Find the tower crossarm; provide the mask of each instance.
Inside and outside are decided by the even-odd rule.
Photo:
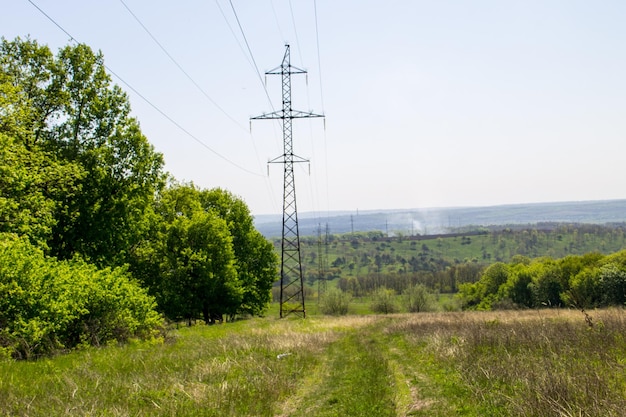
[[[277,119],[281,119],[312,118],[321,118],[326,117],[322,114],[318,114],[311,112],[306,112],[297,110],[293,110],[286,112],[283,110],[279,110],[274,112],[269,113],[265,113],[261,115],[249,118],[252,120]]]

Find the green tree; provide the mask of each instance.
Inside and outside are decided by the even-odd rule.
[[[45,256],[40,248],[34,246],[24,237],[20,238],[13,234],[0,233],[0,357],[28,358],[74,348],[80,345],[101,345],[111,341],[123,342],[132,337],[156,337],[162,324],[161,316],[155,311],[155,301],[130,276],[124,268],[98,270],[80,260],[59,261]]]
[[[271,300],[271,287],[276,278],[277,257],[271,244],[254,229],[249,211],[243,201],[220,189],[202,190],[191,184],[173,183],[160,193],[155,202],[154,211],[148,214],[151,226],[149,237],[135,248],[131,262],[131,270],[157,297],[160,305],[170,318],[194,318],[202,312],[202,316],[210,321],[211,314],[262,314]],[[212,282],[206,286],[201,282]]]
[[[536,274],[531,284],[536,306],[557,307],[562,305],[562,294],[566,291],[562,284],[562,272],[557,264],[552,260],[549,259],[537,264]]]
[[[531,285],[532,283],[532,277],[531,272],[529,272],[527,268],[517,268],[510,276],[507,282],[507,289],[506,294],[509,299],[518,306],[527,307],[534,307],[534,299]]]
[[[459,288],[464,307],[490,310],[492,306],[493,302],[499,300],[501,297],[500,287],[508,281],[510,274],[510,266],[501,262],[496,262],[485,269],[478,282],[461,284]]]
[[[200,191],[200,199],[203,209],[207,211],[213,210],[226,221],[232,238],[235,258],[235,264],[243,290],[243,297],[237,313],[257,315],[263,313],[271,300],[271,290],[274,283],[277,279],[278,260],[272,244],[255,229],[250,211],[244,201],[225,190],[218,188]]]
[[[188,216],[179,216],[168,226],[165,238],[164,257],[161,266],[163,273],[161,294],[161,301],[166,314],[172,318],[183,318],[189,320],[201,317],[209,324],[224,314],[234,314],[241,303],[242,293],[241,284],[237,276],[232,240],[225,221],[213,212],[198,210]]]
[[[11,232],[28,236],[32,243],[46,249],[56,222],[55,214],[59,205],[59,198],[64,195],[70,195],[76,184],[84,175],[80,167],[75,163],[60,161],[54,155],[35,143],[33,139],[32,122],[34,110],[30,100],[20,85],[13,85],[3,65],[0,74],[0,232]]]
[[[126,261],[128,253],[140,240],[147,226],[143,219],[144,210],[151,205],[155,193],[162,187],[164,179],[162,156],[154,150],[140,130],[138,122],[131,117],[128,96],[117,86],[113,85],[104,67],[102,54],[93,52],[87,45],[66,46],[54,57],[47,47],[38,45],[35,41],[17,39],[11,42],[3,39],[0,51],[0,61],[3,81],[20,87],[21,102],[28,107],[19,126],[25,132],[20,141],[29,151],[36,147],[45,152],[43,156],[61,167],[74,166],[70,171],[72,181],[64,188],[57,187],[53,196],[54,220],[48,223],[51,230],[48,244],[51,254],[61,259],[70,259],[77,253],[100,266],[120,264]]]
[[[588,268],[581,271],[571,279],[570,286],[570,290],[563,295],[563,300],[569,305],[573,307],[586,309],[598,307],[602,301],[602,295],[599,282],[600,271],[598,267]]]
[[[626,302],[626,268],[625,268],[613,263],[608,263],[600,267],[599,276],[599,285],[601,293],[601,300],[603,305],[611,305],[624,306]]]

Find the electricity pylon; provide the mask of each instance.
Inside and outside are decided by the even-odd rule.
[[[251,120],[274,119],[280,119],[282,124],[284,153],[269,162],[284,164],[283,222],[281,247],[280,300],[280,317],[283,318],[292,313],[300,314],[302,317],[306,317],[304,290],[297,211],[294,171],[294,164],[309,161],[293,153],[292,126],[293,119],[302,118],[324,117],[323,115],[293,110],[291,104],[291,74],[306,74],[305,70],[290,65],[290,47],[286,43],[284,56],[280,66],[265,73],[267,75],[281,75],[282,81],[282,110],[276,111],[251,118]]]

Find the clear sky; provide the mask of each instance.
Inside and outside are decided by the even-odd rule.
[[[619,0],[430,1],[308,0],[232,0],[239,24],[229,0],[123,0],[32,0],[76,39],[103,53],[106,65],[153,104],[149,104],[114,76],[113,80],[128,92],[132,107],[145,135],[165,157],[167,170],[177,179],[191,181],[204,188],[223,187],[242,197],[256,215],[282,212],[283,175],[281,165],[270,165],[268,177],[267,161],[282,154],[282,130],[276,121],[254,121],[250,134],[249,118],[281,107],[280,76],[267,76],[267,95],[260,78],[281,63],[286,41],[291,45],[292,64],[308,70],[308,77],[293,76],[292,108],[326,114],[326,119],[294,120],[294,152],[312,163],[296,166],[298,211],[397,209],[626,198],[626,2]],[[0,18],[0,34],[9,39],[28,35],[56,51],[71,40],[27,0],[4,1]],[[178,64],[173,62],[127,9],[131,11]],[[184,131],[158,112],[153,105],[177,123]]]

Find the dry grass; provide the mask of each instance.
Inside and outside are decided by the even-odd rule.
[[[401,333],[415,346],[420,346],[423,352],[432,354],[444,365],[456,371],[480,403],[507,415],[524,416],[622,416],[626,414],[626,346],[624,338],[626,334],[626,314],[623,308],[590,312],[594,324],[590,325],[580,311],[553,310],[494,312],[475,312],[415,315],[397,320],[387,331],[391,333]]]
[[[255,319],[220,326],[183,328],[175,332],[171,341],[155,345],[144,344],[88,350],[37,362],[0,362],[0,416],[72,416],[77,415],[110,416],[317,416],[370,415],[367,410],[395,416],[624,416],[626,408],[626,312],[622,309],[591,311],[591,326],[580,311],[553,310],[501,312],[429,313],[374,316],[311,317],[304,320]]]

